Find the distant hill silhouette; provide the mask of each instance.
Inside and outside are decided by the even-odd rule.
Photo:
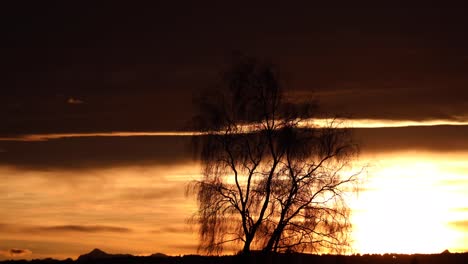
[[[169,257],[168,255],[161,253],[157,253],[153,254],[149,257],[161,258],[165,258]]]
[[[97,248],[95,248],[90,252],[86,254],[80,255],[77,260],[77,261],[82,262],[86,261],[86,262],[90,261],[108,259],[113,258],[132,257],[132,255],[128,254],[109,254]]]
[[[392,264],[396,263],[403,264],[464,264],[468,263],[468,253],[450,253],[444,252],[440,254],[423,254],[407,255],[397,254],[353,255],[349,256],[337,255],[320,255],[293,253],[283,254],[269,253],[271,254],[254,253],[249,256],[242,255],[226,256],[202,256],[198,255],[170,256],[160,253],[156,253],[150,256],[135,256],[128,254],[109,254],[99,249],[95,249],[90,252],[81,256],[75,261],[70,259],[62,260],[57,260],[49,258],[45,259],[35,259],[30,261],[22,260],[16,260],[0,261],[0,264],[201,264],[235,264],[239,263],[244,264],[279,264],[283,263],[292,264],[338,264],[342,263],[351,264],[371,263],[380,264]]]

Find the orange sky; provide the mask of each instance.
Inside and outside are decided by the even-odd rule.
[[[31,168],[0,165],[0,194],[2,219],[0,223],[2,252],[0,259],[13,258],[5,251],[12,248],[26,249],[26,253],[15,258],[75,257],[96,247],[114,253],[148,254],[158,252],[174,255],[196,253],[197,242],[196,229],[187,224],[187,220],[195,210],[194,197],[185,197],[184,190],[188,182],[199,177],[199,166],[195,163],[185,162],[165,165],[151,164],[140,164],[85,168]],[[452,151],[407,151],[362,153],[360,163],[370,165],[362,178],[361,190],[357,196],[350,196],[349,201],[353,211],[353,252],[364,253],[438,253],[448,248],[452,252],[468,251],[468,192],[468,167],[466,163],[468,152]]]

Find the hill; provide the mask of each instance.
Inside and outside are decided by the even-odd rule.
[[[112,259],[128,257],[133,257],[132,255],[128,254],[109,254],[99,249],[95,248],[90,252],[86,254],[80,255],[77,260],[77,262],[93,262],[99,260],[108,259]]]

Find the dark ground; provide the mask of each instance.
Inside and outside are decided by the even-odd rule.
[[[244,256],[206,256],[190,255],[174,257],[157,256],[149,257],[124,256],[101,259],[75,260],[68,259],[64,260],[45,259],[28,261],[22,260],[0,261],[1,264],[96,264],[166,264],[179,263],[188,264],[201,263],[205,264],[218,263],[224,264],[239,263],[286,263],[290,264],[303,263],[315,263],[326,264],[345,263],[349,264],[356,263],[397,263],[420,264],[427,263],[464,264],[468,263],[468,253],[451,253],[447,254],[438,254],[422,255],[424,254],[408,255],[389,254],[381,255],[355,255],[351,256],[331,255],[292,254],[252,255],[248,257]]]

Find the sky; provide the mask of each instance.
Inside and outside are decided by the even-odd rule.
[[[369,167],[357,197],[352,198],[354,251],[362,253],[439,253],[446,249],[459,252],[468,251],[468,77],[468,42],[466,9],[461,7],[421,6],[416,7],[376,6],[353,8],[296,4],[278,5],[267,3],[154,3],[150,6],[120,4],[46,3],[33,2],[26,4],[6,4],[1,12],[2,24],[0,120],[0,259],[16,258],[75,257],[96,247],[114,253],[148,254],[158,252],[177,255],[196,253],[196,230],[186,222],[196,208],[195,199],[184,195],[187,183],[200,177],[200,165],[192,156],[189,147],[190,137],[185,133],[194,111],[193,98],[201,91],[219,84],[220,74],[230,63],[233,54],[241,53],[271,61],[278,66],[289,96],[295,100],[313,99],[319,102],[321,114],[347,116],[361,146],[360,163]]]

